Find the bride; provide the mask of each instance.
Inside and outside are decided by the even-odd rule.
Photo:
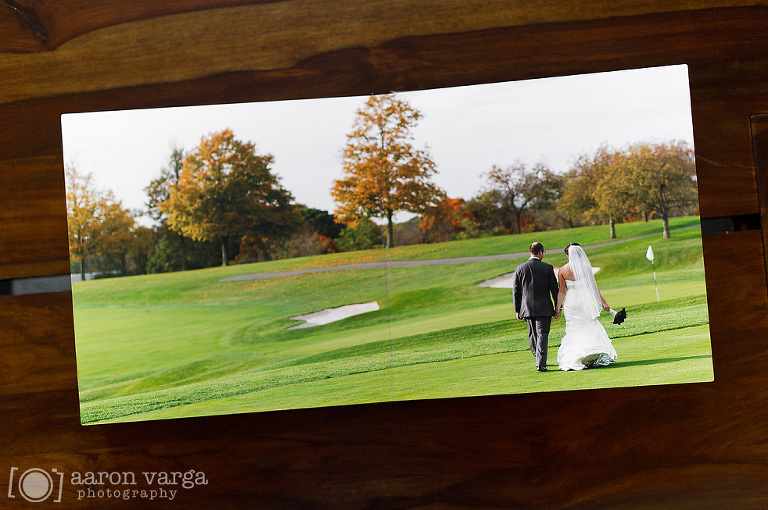
[[[578,370],[599,366],[606,366],[617,360],[617,353],[598,318],[602,310],[609,311],[610,308],[597,287],[592,267],[582,247],[577,243],[571,243],[564,250],[570,261],[558,270],[559,290],[555,318],[559,317],[561,309],[565,316],[565,335],[562,339],[557,355],[560,370]]]

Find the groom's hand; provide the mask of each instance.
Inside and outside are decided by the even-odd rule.
[[[561,316],[562,312],[560,309],[558,312],[557,310],[554,316],[555,319],[557,319]]]
[[[523,317],[519,314],[521,313],[517,313],[516,315],[518,320],[523,320]]]

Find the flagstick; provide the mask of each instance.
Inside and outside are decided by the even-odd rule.
[[[660,301],[659,296],[657,280],[655,271],[655,267],[654,260],[655,258],[653,253],[652,246],[649,245],[646,255],[646,258],[652,263],[652,267],[655,286],[656,291],[657,303]]]

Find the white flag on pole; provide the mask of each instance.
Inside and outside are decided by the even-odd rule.
[[[653,251],[651,246],[649,245],[646,255],[646,258],[652,263],[655,288],[656,292],[657,302],[659,302],[659,297],[658,284],[657,282],[654,264],[654,256]]]

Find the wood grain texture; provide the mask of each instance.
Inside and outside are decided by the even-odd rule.
[[[44,43],[33,34],[20,16],[7,6],[0,10],[0,30],[5,36],[0,43],[0,53],[50,51],[75,38],[103,28],[156,18],[242,6],[282,2],[289,4],[280,11],[293,13],[305,9],[311,3],[282,0],[165,0],[152,2],[136,1],[128,3],[118,0],[100,0],[84,3],[71,0],[27,0],[19,3],[34,14],[49,35]],[[593,2],[580,4],[564,1],[539,2],[535,5],[523,1],[485,2],[482,10],[470,3],[463,4],[442,0],[426,3],[410,0],[399,0],[395,2],[372,1],[354,4],[363,10],[374,9],[379,18],[395,16],[395,23],[401,25],[397,17],[398,13],[425,14],[433,27],[439,27],[441,32],[450,31],[450,25],[465,31],[466,18],[481,15],[490,18],[499,13],[504,14],[490,26],[521,25],[607,18],[666,12],[698,10],[719,7],[737,7],[763,5],[757,0],[688,0],[676,2],[672,5],[662,5],[658,2],[646,0],[619,2]],[[342,2],[326,0],[322,3],[313,1],[316,12],[323,12],[328,20]]]
[[[204,471],[211,483],[178,495],[179,506],[207,508],[761,508],[768,505],[768,348],[768,288],[761,231],[709,235],[703,239],[715,374],[714,383],[395,403],[88,427],[79,426],[71,298],[68,293],[0,298],[0,407],[3,438],[0,469],[38,467],[72,471]],[[318,1],[233,6],[218,2],[202,13],[200,2],[153,2],[34,3],[51,34],[50,47],[34,47],[19,25],[0,46],[0,147],[0,279],[68,272],[59,115],[67,112],[357,94],[437,87],[688,62],[702,217],[760,213],[749,116],[768,112],[768,9],[739,2],[682,2],[671,8],[664,2],[548,2],[536,4],[442,0],[429,7],[409,1],[338,3],[338,20]],[[74,487],[67,483],[61,508],[95,506],[78,500]],[[146,508],[146,501],[119,501],[114,506]],[[0,506],[18,507],[0,491]],[[220,65],[205,64],[229,51]],[[197,45],[193,34],[205,33]],[[170,41],[193,46],[175,48]]]
[[[701,208],[709,218],[759,212],[758,205],[750,120],[750,115],[768,112],[768,83],[764,80],[768,69],[768,61],[758,60],[690,68],[692,111],[696,152],[696,161]]]
[[[67,41],[80,35],[106,27],[158,17],[190,12],[250,4],[266,3],[280,0],[166,0],[153,2],[143,1],[123,2],[118,0],[89,2],[85,3],[67,0],[32,0],[25,2],[17,2],[32,10],[47,33],[47,39],[43,41],[33,33],[23,19],[10,8],[4,6],[0,14],[0,33],[8,34],[0,43],[0,53],[33,52],[54,50]]]
[[[353,1],[308,0],[301,2],[282,2],[189,12],[114,25],[80,35],[50,52],[0,54],[0,73],[4,83],[0,90],[0,103],[31,98],[134,86],[151,83],[171,83],[231,72],[290,69],[302,61],[320,54],[360,47],[374,47],[395,39],[563,22],[610,19],[614,16],[635,16],[651,12],[658,4],[647,3],[608,8],[609,3],[585,4],[576,8],[572,2],[555,2],[551,4],[510,3],[504,0],[486,0],[481,10],[470,2],[401,0],[362,2]],[[713,6],[712,2],[687,2],[675,5],[674,14],[698,14],[701,22],[719,21],[718,26],[725,26],[726,20],[716,19],[726,11],[694,9]],[[697,42],[696,47],[708,47],[715,33]],[[403,12],[408,13],[408,23],[402,21]],[[751,37],[760,36],[761,31],[751,31]],[[614,56],[621,45],[613,45]]]
[[[72,325],[71,293],[58,293],[50,295],[33,295],[21,297],[3,297],[0,315],[3,326],[2,350],[5,354],[0,361],[0,373],[4,374],[0,381],[0,395],[7,400],[19,395],[70,392],[76,387],[76,373],[72,370],[74,358],[74,329]],[[19,409],[26,413],[23,399],[17,399]],[[71,408],[68,413],[72,417],[71,399],[64,403]],[[35,418],[30,414],[29,419]]]
[[[67,229],[62,156],[42,156],[44,157],[0,161],[0,185],[3,206],[0,210],[0,223],[3,227],[0,236],[0,279],[5,279],[69,273],[69,265],[66,261],[69,255],[66,234]]]
[[[756,182],[762,229],[764,232],[768,231],[768,114],[758,114],[750,117],[750,124],[752,139],[755,168]],[[763,236],[764,253],[766,254],[766,267],[768,267],[768,236]]]

